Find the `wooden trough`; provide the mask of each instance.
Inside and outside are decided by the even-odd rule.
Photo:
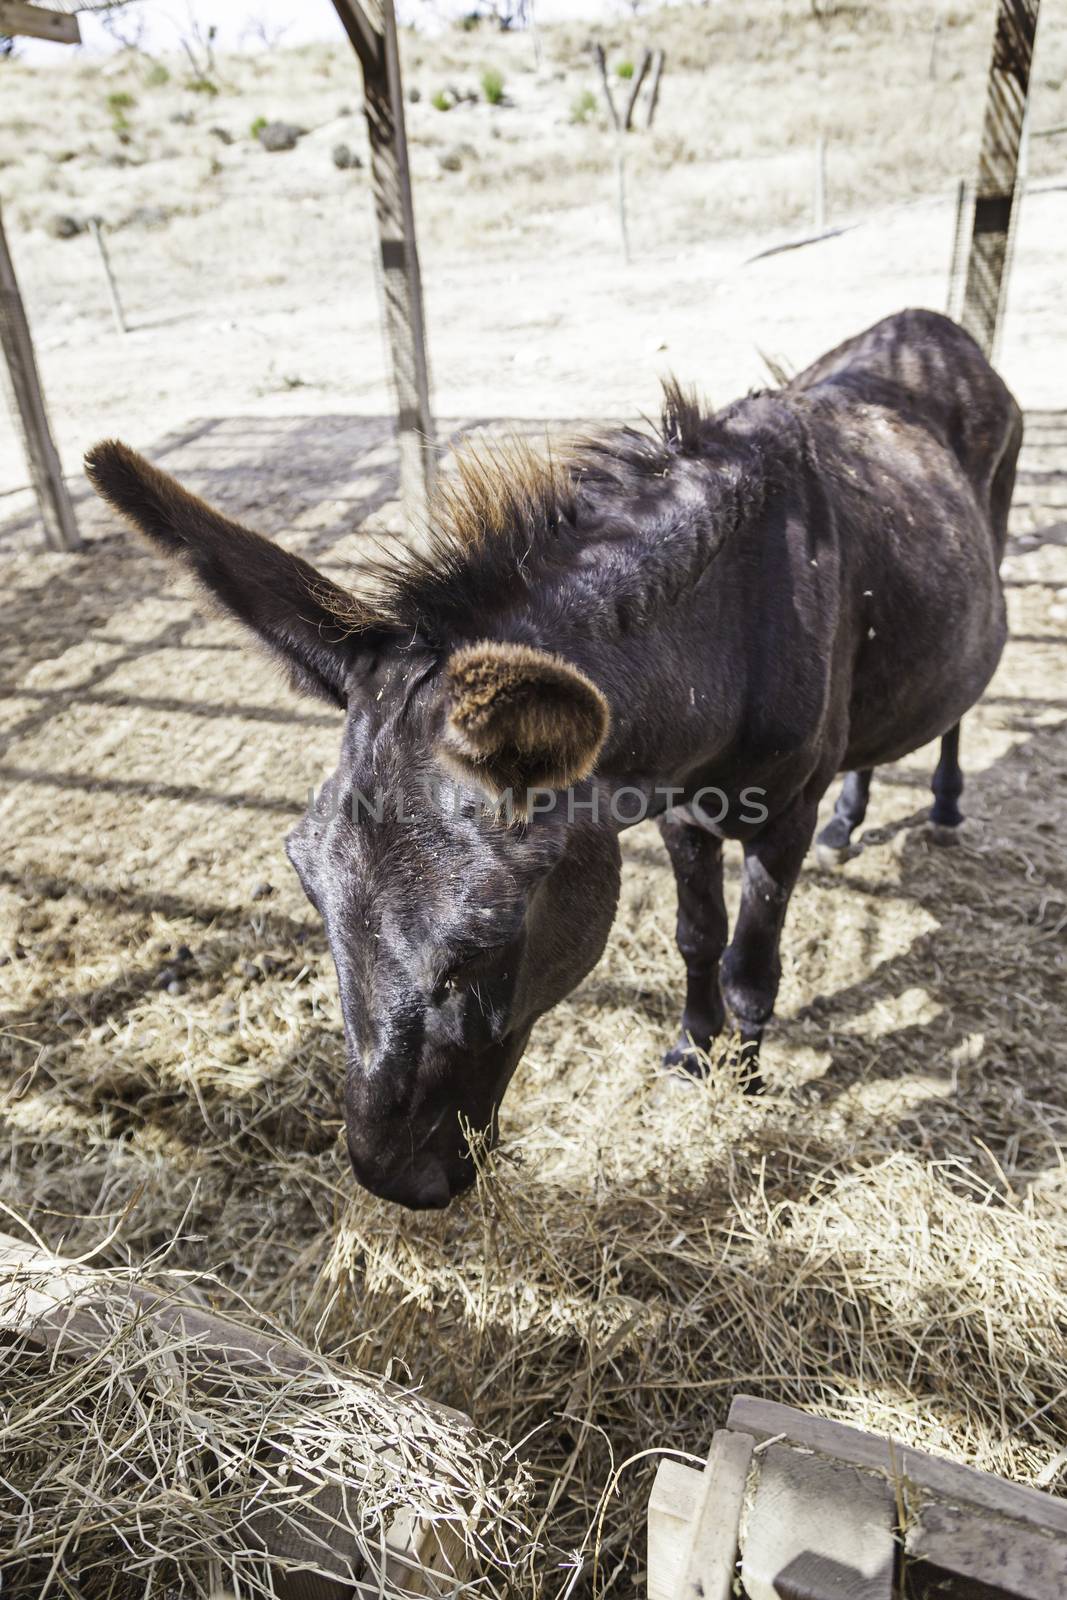
[[[260,1331],[169,1293],[45,1253],[22,1241],[0,1234],[0,1339],[37,1353],[50,1352],[55,1363],[106,1362],[127,1330],[137,1328],[162,1350],[180,1378],[192,1412],[205,1395],[236,1392],[251,1379],[282,1385],[302,1380],[324,1380],[332,1397],[360,1394],[358,1381],[280,1334]],[[467,1538],[448,1517],[422,1516],[411,1506],[369,1528],[360,1507],[360,1480],[338,1482],[336,1472],[302,1480],[307,1492],[296,1517],[254,1496],[238,1527],[245,1548],[265,1558],[277,1600],[392,1600],[393,1596],[444,1597],[456,1594],[472,1576],[470,1548],[478,1507],[471,1504],[462,1520]],[[420,1416],[460,1437],[474,1430],[468,1417],[397,1390],[396,1430],[418,1428]],[[285,1441],[272,1438],[267,1421],[263,1449],[281,1463]],[[379,1446],[370,1464],[378,1467],[396,1457]],[[330,1431],[324,1428],[324,1451],[330,1448]]]
[[[761,1399],[740,1395],[733,1401],[726,1428],[715,1433],[703,1472],[668,1458],[659,1466],[648,1508],[648,1600],[733,1600],[739,1558],[741,1593],[749,1600],[981,1600],[1063,1600],[1067,1593],[1067,1501],[924,1453],[900,1443]]]

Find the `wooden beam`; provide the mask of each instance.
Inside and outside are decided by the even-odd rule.
[[[1067,1592],[1067,1543],[1044,1532],[988,1513],[933,1500],[926,1502],[907,1529],[905,1547],[910,1566],[921,1565],[926,1582],[916,1585],[916,1593],[964,1594],[985,1600],[1061,1600]]]
[[[702,1503],[695,1522],[693,1537],[681,1586],[676,1591],[681,1600],[731,1600],[738,1549],[739,1527],[754,1443],[751,1436],[719,1429],[714,1435],[705,1468]]]
[[[63,43],[78,44],[82,41],[77,15],[53,11],[22,0],[0,0],[0,33],[10,36],[20,35],[50,40]]]
[[[760,1398],[740,1394],[732,1402],[727,1427],[749,1433],[758,1440],[782,1439],[801,1448],[886,1475],[893,1482],[906,1483],[909,1493],[933,1496],[949,1504],[968,1507],[1030,1525],[1060,1539],[1067,1539],[1067,1501],[943,1458],[933,1456],[898,1442]]]
[[[77,550],[81,542],[49,423],[28,324],[6,240],[0,212],[0,343],[5,357],[16,409],[20,418],[29,473],[36,494],[48,546],[55,550]]]
[[[369,17],[361,0],[334,0],[336,10],[365,71],[369,68],[373,71],[380,70],[384,62],[384,39],[381,26]]]
[[[731,1600],[738,1551],[739,1529],[754,1445],[753,1437],[720,1429],[715,1432],[703,1472],[666,1457],[659,1466],[648,1505],[647,1586],[648,1600]]]
[[[397,405],[401,495],[407,521],[424,526],[436,467],[436,445],[432,413],[421,280],[417,250],[400,67],[393,0],[334,0],[334,5],[361,62],[364,81],[364,105],[371,149],[371,172],[378,229],[384,320],[390,348]]]
[[[697,1518],[702,1505],[705,1486],[704,1472],[666,1456],[660,1461],[648,1503],[647,1518],[647,1600],[677,1600],[693,1540]]]
[[[1030,73],[1040,0],[999,0],[975,195],[975,207],[961,322],[989,357],[993,357],[1006,298],[1010,244],[1017,201],[1019,158],[1029,91]]]

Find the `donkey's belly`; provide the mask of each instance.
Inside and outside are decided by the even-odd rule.
[[[892,762],[945,733],[977,702],[994,674],[1008,634],[1002,590],[995,575],[984,574],[985,582],[978,581],[965,602],[958,587],[944,602],[918,611],[901,608],[896,638],[883,638],[877,633],[865,640],[855,665],[850,697],[849,738],[842,768],[856,770]]]

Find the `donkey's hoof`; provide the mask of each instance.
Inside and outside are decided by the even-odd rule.
[[[850,845],[838,847],[816,840],[815,852],[818,866],[826,870],[836,870],[859,853],[858,849]]]
[[[958,846],[960,839],[960,824],[950,825],[928,821],[925,826],[926,837],[931,844],[941,848]]]
[[[704,1079],[708,1076],[710,1065],[708,1054],[687,1040],[681,1040],[664,1054],[662,1063],[665,1070],[675,1075],[683,1074],[689,1078],[696,1080]]]

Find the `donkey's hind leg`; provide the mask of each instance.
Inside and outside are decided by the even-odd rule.
[[[868,802],[873,769],[847,772],[835,805],[833,816],[816,840],[816,855],[819,866],[836,867],[849,858],[854,852],[851,846],[852,833],[865,819]]]
[[[959,758],[960,723],[958,723],[942,737],[940,758],[931,783],[934,801],[929,818],[929,835],[931,842],[941,845],[950,845],[958,842],[958,829],[963,819],[958,803],[964,784]]]

